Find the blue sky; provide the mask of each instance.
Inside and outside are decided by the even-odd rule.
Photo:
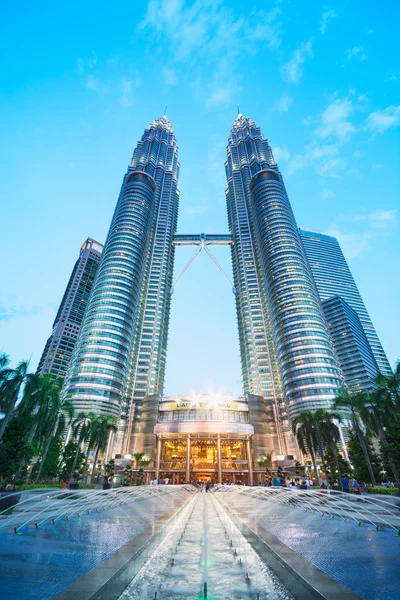
[[[14,363],[28,357],[34,370],[39,359],[80,246],[87,235],[104,242],[123,176],[135,145],[148,123],[163,113],[165,104],[179,143],[181,164],[179,232],[227,231],[224,166],[226,141],[239,103],[241,112],[254,119],[268,138],[278,160],[299,226],[337,235],[391,363],[400,357],[398,212],[400,192],[399,171],[400,78],[397,26],[400,12],[398,2],[386,2],[381,11],[372,3],[359,1],[315,2],[239,2],[155,0],[150,2],[8,3],[1,24],[1,200],[0,241],[2,248],[0,291],[0,347],[9,353]],[[241,378],[233,293],[207,255],[200,255],[175,289],[172,306],[166,389],[167,394],[216,389],[229,393],[241,393]],[[179,274],[192,250],[177,250],[175,276]],[[215,253],[227,272],[231,273],[229,249],[217,249]]]

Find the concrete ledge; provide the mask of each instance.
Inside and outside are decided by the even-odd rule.
[[[239,513],[231,513],[220,500],[220,504],[244,536],[266,564],[293,596],[297,600],[309,600],[313,598],[321,600],[362,600],[359,596],[325,573],[317,567],[295,552],[247,516]],[[251,524],[245,524],[246,519]]]
[[[117,600],[128,586],[149,557],[160,543],[167,533],[169,528],[180,515],[182,510],[193,499],[193,495],[177,510],[171,510],[158,519],[156,523],[148,527],[141,533],[110,556],[54,597],[53,600]]]

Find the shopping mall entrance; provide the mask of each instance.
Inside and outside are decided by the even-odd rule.
[[[158,436],[157,451],[159,457],[158,466],[159,477],[163,479],[168,478],[171,483],[179,483],[188,482],[195,483],[218,482],[249,485],[251,478],[249,474],[250,440],[244,436],[235,438],[221,435],[213,435],[188,434],[180,436]]]

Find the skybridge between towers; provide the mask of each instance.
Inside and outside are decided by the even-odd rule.
[[[215,264],[223,276],[230,286],[234,295],[236,292],[235,288],[227,275],[215,257],[209,249],[209,246],[224,246],[233,247],[233,239],[231,234],[211,233],[213,234],[198,233],[200,234],[175,234],[172,241],[172,246],[195,246],[196,250],[185,266],[171,289],[171,295],[174,291],[174,289],[182,277],[194,260],[203,249]]]
[[[173,239],[173,246],[233,246],[233,240],[231,234],[227,234],[215,233],[209,234],[202,233],[198,234],[176,234]]]

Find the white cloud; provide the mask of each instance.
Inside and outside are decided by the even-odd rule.
[[[163,71],[164,80],[167,85],[174,86],[178,84],[179,80],[176,72],[174,69],[166,68]]]
[[[198,0],[189,3],[182,0],[151,0],[147,5],[147,11],[138,28],[141,35],[146,35],[154,49],[165,51],[165,44],[172,58],[168,69],[173,69],[174,62],[183,63],[185,68],[190,69],[193,93],[199,98],[203,98],[207,109],[216,106],[225,106],[229,103],[227,97],[231,90],[236,91],[241,77],[239,68],[236,68],[235,59],[246,54],[256,55],[259,47],[277,48],[281,44],[282,36],[281,9],[276,6],[267,11],[250,9],[245,15],[237,16],[230,3],[224,3],[220,1]],[[164,80],[173,82],[174,78],[171,73],[164,73]]]
[[[354,47],[350,49],[346,50],[346,55],[348,60],[350,60],[355,57],[356,57],[363,61],[366,60],[367,56],[365,52],[363,47],[359,46],[361,47]]]
[[[374,229],[388,229],[395,225],[396,220],[397,210],[395,209],[389,209],[385,210],[377,210],[365,215],[359,214],[353,215],[353,220],[358,221],[364,221],[368,222],[370,226]]]
[[[82,75],[84,72],[86,67],[87,68],[91,69],[96,65],[98,58],[96,53],[93,49],[92,52],[92,56],[86,60],[82,58],[78,58],[77,61],[77,66],[79,74]]]
[[[120,88],[121,90],[121,94],[119,100],[121,106],[125,108],[129,108],[133,103],[133,89],[140,87],[140,79],[137,77],[133,79],[122,79]]]
[[[352,102],[347,98],[340,99],[338,98],[329,105],[322,114],[321,123],[316,132],[320,137],[325,138],[334,135],[338,137],[340,141],[344,141],[350,137],[356,130],[352,123],[348,119],[354,110]]]
[[[82,75],[84,71],[84,60],[82,58],[78,58],[77,61],[77,66],[79,74]]]
[[[353,154],[353,157],[357,159],[361,158],[363,155],[363,153],[359,151],[355,151]]]
[[[397,81],[397,76],[394,74],[393,74],[385,79],[387,80],[385,81]]]
[[[211,108],[221,106],[226,106],[232,102],[232,89],[225,87],[217,87],[206,100],[206,108]]]
[[[383,166],[381,163],[373,163],[372,166],[372,168],[378,170],[384,167]]]
[[[371,237],[368,232],[360,233],[345,233],[339,230],[339,228],[335,225],[331,225],[327,230],[323,232],[327,235],[336,237],[346,258],[351,259],[355,258],[361,255],[367,247],[370,237]]]
[[[288,174],[291,175],[306,168],[313,167],[319,175],[327,177],[335,177],[339,176],[341,171],[346,167],[347,160],[340,156],[338,144],[320,145],[314,142],[307,146],[303,154],[296,154],[289,160],[288,167]]]
[[[252,10],[247,17],[235,18],[232,10],[220,2],[211,2],[207,0],[200,0],[190,5],[182,0],[151,0],[148,5],[147,12],[139,27],[142,31],[152,29],[159,33],[160,38],[166,37],[171,46],[177,60],[182,61],[190,58],[195,59],[219,55],[237,55],[242,51],[254,53],[254,41],[259,41],[265,43],[270,47],[280,46],[282,26],[279,18],[281,11],[279,7],[275,7],[268,12],[261,10]]]
[[[298,84],[302,78],[303,72],[303,65],[307,59],[313,57],[313,40],[311,39],[299,46],[294,52],[291,59],[281,67],[280,71],[282,77],[285,81]]]
[[[279,100],[275,105],[274,107],[276,111],[283,112],[287,112],[292,104],[294,99],[290,96],[286,94],[282,94],[282,95]]]
[[[277,162],[281,160],[283,160],[288,161],[290,157],[290,153],[286,145],[284,145],[280,147],[274,147],[273,149],[273,153],[274,157]]]
[[[327,200],[332,198],[336,196],[335,195],[334,192],[330,189],[329,189],[326,188],[321,190],[319,195],[323,200]]]
[[[375,133],[382,133],[390,128],[398,125],[400,117],[400,105],[392,105],[382,110],[378,110],[370,113],[368,117],[365,125],[366,129]]]
[[[99,83],[97,79],[92,75],[89,75],[87,79],[86,87],[90,90],[94,91],[98,91],[99,89]]]
[[[323,13],[322,18],[320,24],[320,32],[325,35],[327,23],[329,19],[333,19],[337,17],[338,15],[334,10],[330,9]]]

